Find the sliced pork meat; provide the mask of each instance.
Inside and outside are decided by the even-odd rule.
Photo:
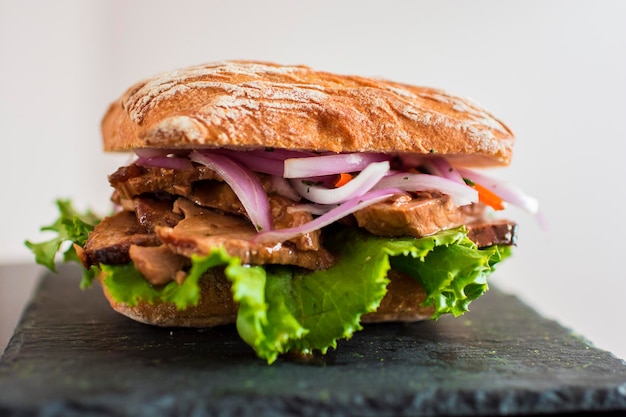
[[[142,226],[138,223],[134,213],[127,211],[122,211],[110,217],[108,217],[98,224],[90,234],[81,254],[81,260],[83,264],[87,268],[101,263],[106,264],[124,264],[130,262],[130,258],[128,252],[131,245],[152,246],[156,246],[162,244],[154,233],[150,233]]]
[[[131,245],[129,249],[129,255],[135,266],[145,279],[154,285],[162,285],[174,280],[175,281],[182,282],[186,276],[186,273],[182,271],[190,265],[190,260],[180,255],[175,254],[165,245],[153,247],[146,247],[135,245]]]
[[[274,194],[269,198],[271,216],[273,220],[275,229],[280,229],[296,227],[303,225],[313,220],[312,213],[305,211],[293,211],[288,209],[294,206],[295,202],[291,199]],[[317,230],[304,234],[288,241],[295,245],[298,250],[318,251],[321,247],[321,230]]]
[[[228,213],[244,216],[246,216],[246,212],[238,197],[229,185],[223,182],[213,181],[199,181],[194,184],[193,188],[189,194],[184,196],[200,206],[212,208]]]
[[[159,239],[169,246],[171,250],[187,257],[197,254],[207,254],[211,249],[222,246],[232,256],[238,256],[244,264],[282,264],[299,266],[309,269],[324,269],[332,265],[333,259],[329,252],[322,248],[316,251],[301,250],[289,242],[276,244],[258,243],[253,240],[257,233],[249,221],[241,217],[217,212],[213,210],[200,207],[185,199],[181,198],[175,203],[175,210],[183,214],[184,218],[174,227],[160,227],[156,229]]]
[[[509,220],[501,219],[502,220],[482,221],[478,221],[467,224],[468,234],[468,238],[474,242],[480,248],[496,245],[516,245],[517,239],[517,224],[514,222]]]
[[[228,213],[243,216],[247,216],[242,204],[232,189],[226,183],[222,183],[215,181],[198,181],[194,186],[192,191],[187,198],[200,206],[212,208]],[[312,214],[304,211],[296,212],[287,209],[297,204],[292,199],[275,194],[270,194],[269,197],[271,215],[275,229],[280,229],[300,226],[313,220]],[[290,240],[299,250],[318,250],[320,246],[320,230],[315,231]]]
[[[188,195],[191,190],[191,183],[201,180],[221,180],[221,178],[212,170],[204,166],[196,166],[191,170],[177,170],[164,168],[148,167],[139,166],[134,164],[120,168],[114,173],[109,176],[109,181],[112,187],[116,189],[120,199],[131,199],[135,196],[146,193],[165,192],[176,195]]]
[[[372,205],[354,213],[359,226],[376,235],[397,237],[404,236],[421,237],[430,235],[440,231],[466,225],[469,239],[476,243],[479,248],[497,245],[516,245],[517,224],[508,220],[484,220],[484,204],[474,204],[461,207],[457,207],[452,204],[449,196],[434,192],[419,193],[415,198],[405,195],[398,195],[389,200]]]
[[[457,227],[465,223],[466,219],[465,213],[453,204],[449,196],[436,193],[420,193],[414,198],[408,195],[397,195],[388,200],[369,206],[353,213],[359,226],[376,235],[383,236],[404,236],[421,237],[433,234],[441,230]]]
[[[174,200],[170,198],[159,198],[150,194],[145,194],[133,198],[134,208],[139,224],[145,227],[147,231],[154,232],[155,227],[162,226],[175,226],[182,217],[180,215],[173,212],[173,204]]]
[[[222,181],[221,177],[214,171],[203,165],[195,165],[189,170],[180,170],[152,167],[145,167],[133,164],[119,168],[115,173],[109,175],[109,183],[116,191],[113,199],[132,199],[132,197],[146,193],[158,193],[162,192],[182,196],[188,196],[192,191],[192,186],[199,181],[208,180]],[[273,188],[269,176],[262,174],[258,174],[260,181],[267,193],[272,192]]]

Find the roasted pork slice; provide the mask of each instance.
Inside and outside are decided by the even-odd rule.
[[[246,211],[237,196],[229,185],[225,183],[216,181],[198,181],[193,186],[192,190],[187,198],[196,204],[203,207],[213,208],[223,212],[247,217]],[[273,193],[268,196],[270,207],[270,212],[275,228],[280,229],[300,226],[313,220],[311,213],[304,211],[293,211],[288,208],[295,206],[296,202],[286,197]],[[290,240],[299,250],[318,250],[320,246],[320,231],[317,230]]]
[[[128,252],[131,245],[150,246],[156,246],[162,244],[154,233],[149,233],[146,229],[138,223],[134,213],[127,211],[123,211],[106,218],[95,227],[85,244],[80,254],[81,260],[84,266],[89,269],[92,265],[107,264],[122,264],[130,262],[130,258]]]
[[[495,245],[516,245],[517,239],[517,231],[518,227],[516,223],[512,221],[504,219],[486,221],[486,220],[472,222],[467,225],[468,232],[468,236],[472,241],[476,243],[479,248],[489,247]]]
[[[377,203],[355,212],[354,216],[359,226],[376,235],[383,236],[404,236],[421,237],[430,235],[439,231],[457,227],[465,223],[466,217],[464,211],[455,206],[448,195],[436,193],[421,193],[414,197],[407,195],[398,195],[386,201]]]
[[[197,181],[193,186],[189,193],[184,196],[196,204],[200,206],[212,208],[228,213],[244,216],[246,216],[246,212],[238,197],[229,185],[223,182],[217,181]]]
[[[190,170],[178,170],[163,168],[139,166],[135,164],[121,167],[114,173],[109,176],[109,182],[114,189],[116,189],[120,199],[131,199],[135,196],[146,193],[165,192],[176,195],[188,195],[191,190],[191,184],[200,180],[222,180],[216,172],[204,166],[195,166]]]
[[[154,285],[162,285],[172,281],[182,282],[186,276],[185,271],[190,264],[190,260],[180,255],[174,253],[165,245],[150,247],[131,245],[129,249],[129,255],[137,269],[147,281]]]
[[[281,243],[259,243],[254,240],[257,233],[251,223],[243,217],[220,213],[211,209],[201,207],[188,200],[181,198],[176,201],[174,210],[185,217],[174,227],[160,227],[156,229],[159,239],[169,246],[172,251],[188,257],[207,254],[215,247],[223,247],[230,255],[239,257],[244,264],[277,264],[294,265],[309,269],[325,269],[332,265],[333,257],[327,250],[322,247],[315,251],[311,250],[300,250],[293,244],[289,242]]]
[[[153,194],[143,194],[133,198],[133,205],[138,222],[150,232],[154,232],[154,228],[158,226],[175,226],[183,216],[173,212],[173,207],[174,199],[169,197],[160,198]]]
[[[117,192],[113,196],[118,199],[131,199],[135,196],[147,193],[163,192],[181,196],[187,196],[191,194],[193,185],[200,181],[208,180],[223,181],[217,173],[204,165],[193,165],[193,169],[185,170],[178,170],[166,168],[148,167],[133,164],[121,167],[115,172],[109,176],[109,183]],[[257,173],[260,181],[266,192],[270,193],[274,190],[269,176]]]
[[[453,228],[465,225],[468,230],[468,238],[477,244],[479,248],[497,245],[515,245],[517,236],[517,226],[515,222],[505,219],[485,220],[484,215],[484,207],[481,203],[460,207],[453,206],[449,196],[439,193],[424,192],[419,194],[414,198],[408,195],[399,195],[389,200],[372,205],[354,213],[359,226],[374,234],[382,236],[410,236],[418,238],[434,234],[439,231]]]
[[[275,229],[283,229],[301,226],[313,220],[312,214],[306,211],[290,210],[295,204],[294,200],[278,195],[274,194],[269,197],[271,216],[273,220]],[[292,239],[288,240],[295,245],[297,249],[302,250],[318,251],[321,247],[321,230],[318,229],[301,235]]]

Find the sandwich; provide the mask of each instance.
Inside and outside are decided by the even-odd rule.
[[[112,211],[104,217],[76,211],[69,201],[59,200],[60,218],[46,229],[59,233],[53,240],[41,243],[26,242],[40,263],[54,269],[56,252],[84,266],[83,288],[98,280],[112,308],[135,321],[160,326],[208,327],[234,324],[242,340],[270,364],[283,355],[323,355],[370,322],[412,322],[466,313],[470,303],[488,291],[487,279],[498,263],[508,257],[517,239],[517,224],[500,215],[511,204],[536,213],[538,202],[518,189],[481,172],[482,168],[507,166],[511,160],[515,136],[507,126],[476,104],[438,89],[414,86],[382,79],[332,74],[305,67],[246,61],[228,61],[190,67],[163,73],[135,84],[108,108],[101,125],[104,151],[131,153],[133,159],[110,175]]]

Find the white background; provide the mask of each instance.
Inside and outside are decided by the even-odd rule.
[[[623,324],[626,288],[626,269],[624,195],[626,135],[626,2],[622,1],[431,1],[170,1],[0,1],[0,137],[2,142],[0,263],[8,264],[32,261],[21,241],[43,239],[37,228],[55,219],[54,198],[71,197],[80,206],[107,211],[110,191],[105,177],[126,161],[126,156],[101,154],[98,123],[109,102],[135,81],[163,70],[210,61],[239,58],[303,64],[335,72],[380,76],[410,83],[436,86],[476,100],[505,121],[519,136],[512,167],[495,172],[538,198],[550,229],[545,234],[532,217],[514,209],[509,215],[520,223],[520,240],[514,258],[502,265],[492,282],[517,295],[548,317],[553,318],[620,357],[626,357],[626,337]]]

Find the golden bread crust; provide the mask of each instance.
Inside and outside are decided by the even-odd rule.
[[[142,301],[133,306],[115,301],[107,291],[105,285],[101,285],[105,296],[114,310],[134,320],[142,323],[165,327],[211,327],[235,322],[238,306],[233,300],[230,283],[220,270],[214,269],[206,272],[199,282],[201,290],[200,300],[197,306],[181,310],[171,303],[156,303],[152,304]]]
[[[268,63],[244,61],[228,61],[190,67],[161,74],[134,85],[110,106],[102,122],[104,149],[108,151],[123,151],[138,148],[209,148],[224,147],[239,149],[263,148],[267,147],[335,152],[434,153],[449,156],[466,165],[489,166],[507,165],[510,161],[515,137],[508,127],[484,110],[469,101],[432,88],[413,86],[380,79],[334,74],[314,70],[304,66],[284,66]]]
[[[174,304],[164,303],[149,304],[143,301],[134,306],[116,302],[111,297],[103,286],[105,296],[114,310],[136,321],[147,324],[165,327],[191,327],[204,328],[235,323],[238,306],[232,299],[232,293],[227,278],[218,270],[211,270],[200,280],[201,292],[201,298],[197,306],[182,310],[178,310]],[[417,281],[406,275],[392,270],[388,276],[390,280],[388,291],[376,312],[365,314],[360,321],[365,323],[372,322],[410,322],[424,320],[430,318],[434,311],[433,307],[426,307],[420,306],[426,297],[426,293]]]

